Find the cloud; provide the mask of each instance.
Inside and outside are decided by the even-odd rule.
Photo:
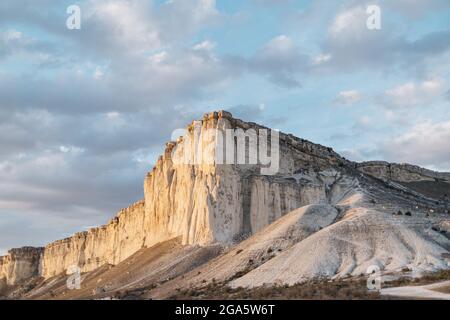
[[[347,38],[351,39],[360,38],[365,34],[367,15],[366,11],[364,6],[358,6],[342,11],[337,14],[332,23],[329,29],[329,34],[334,38]]]
[[[302,53],[301,49],[295,45],[291,38],[285,35],[280,35],[271,39],[256,51],[250,58],[246,58],[239,56],[231,56],[226,59],[227,63],[233,68],[240,70],[246,70],[253,73],[264,75],[270,81],[282,87],[289,88],[297,88],[302,86],[297,78],[300,73],[307,70],[310,59],[306,54]]]
[[[259,105],[240,105],[228,107],[225,108],[225,110],[231,112],[234,117],[239,118],[245,121],[261,121],[264,119],[265,113],[265,108],[266,108],[264,103],[260,103]]]
[[[398,136],[392,138],[382,143],[380,147],[380,152],[386,160],[398,162],[403,162],[421,165],[442,170],[450,170],[450,121],[437,122],[427,121],[417,124],[408,131]]]
[[[369,30],[366,25],[368,16],[365,4],[341,8],[333,18],[327,31],[327,35],[321,46],[321,51],[327,53],[332,58],[322,68],[334,71],[344,70],[349,71],[357,71],[362,69],[389,72],[414,70],[414,72],[422,71],[427,68],[430,58],[448,52],[450,48],[450,30],[446,29],[426,33],[413,40],[405,33],[401,33],[397,23],[394,19],[389,19],[386,15],[382,15],[382,30]]]
[[[336,104],[352,105],[360,101],[362,97],[359,91],[355,90],[350,90],[348,91],[341,91],[333,101]]]
[[[386,106],[392,108],[414,107],[421,106],[425,106],[440,98],[444,97],[445,93],[444,86],[445,82],[441,79],[431,79],[417,83],[411,82],[386,90],[383,97],[381,97],[382,103]]]
[[[13,30],[8,30],[0,32],[0,57],[4,57],[10,54],[14,53],[23,49],[29,44],[30,40],[24,38],[23,34],[21,32],[11,29]]]
[[[192,48],[195,50],[200,50],[211,51],[215,48],[216,44],[216,43],[208,41],[204,41],[202,42],[197,44]]]
[[[313,58],[313,65],[318,65],[326,63],[332,59],[332,56],[329,54],[320,54]]]
[[[0,62],[5,63],[9,58],[13,59],[27,59],[31,64],[42,67],[46,66],[48,67],[58,63],[58,59],[56,55],[57,51],[55,47],[44,41],[39,41],[27,35],[20,31],[13,29],[0,30]]]
[[[445,0],[426,0],[428,1],[420,0],[399,0],[393,1],[385,0],[381,1],[382,5],[394,10],[399,13],[409,18],[417,19],[422,17],[435,11],[445,10],[450,8],[450,3]]]
[[[357,148],[353,149],[347,149],[339,150],[338,153],[344,157],[352,161],[361,162],[369,160],[367,159],[371,159],[373,160],[376,155],[376,153],[372,150],[368,150],[364,148]]]

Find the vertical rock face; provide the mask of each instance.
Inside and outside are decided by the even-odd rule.
[[[41,275],[47,278],[62,273],[72,266],[78,266],[83,271],[91,271],[104,264],[116,264],[125,259],[143,247],[145,236],[147,231],[143,222],[144,218],[144,201],[139,201],[128,208],[122,210],[118,214],[108,225],[92,229],[86,232],[77,233],[72,237],[54,242],[46,246],[42,258],[42,268]]]
[[[0,258],[0,280],[4,279],[7,285],[12,285],[23,280],[39,274],[40,264],[40,260],[43,248],[24,247],[20,249],[12,249],[8,251],[8,255]]]
[[[261,175],[266,164],[247,163],[254,153],[244,154],[247,164],[225,164],[219,160],[228,159],[229,145],[224,149],[220,143],[221,139],[227,139],[226,130],[230,129],[256,133],[267,128],[235,119],[228,112],[215,112],[204,116],[203,121],[195,121],[188,127],[184,136],[167,144],[166,149],[144,181],[144,199],[121,211],[108,225],[93,229],[50,244],[29,259],[22,259],[12,267],[9,256],[2,258],[0,278],[4,278],[11,284],[36,274],[48,278],[65,272],[69,267],[78,266],[83,272],[93,270],[104,264],[117,264],[145,246],[149,247],[159,242],[181,236],[184,244],[229,243],[256,232],[288,212],[306,204],[329,202],[329,189],[337,177],[327,176],[321,173],[346,161],[331,149],[285,134],[273,135],[268,147],[280,147],[271,151],[272,156],[279,152],[280,157],[276,164],[277,170],[270,176]],[[233,153],[238,147],[234,136],[231,140],[233,161],[240,156]],[[273,140],[274,136],[280,136],[278,141]]]
[[[188,129],[187,134],[176,143],[170,143],[154,169],[147,177],[144,184],[145,196],[145,223],[151,231],[146,239],[146,246],[177,236],[182,236],[184,244],[204,244],[214,242],[231,242],[243,234],[254,233],[288,212],[319,198],[325,198],[324,183],[317,184],[317,188],[302,188],[292,177],[297,170],[305,169],[309,172],[320,171],[344,161],[329,148],[323,147],[294,137],[290,135],[280,134],[279,149],[280,157],[276,174],[266,177],[261,175],[262,164],[248,164],[250,155],[246,154],[247,163],[221,164],[221,149],[218,141],[225,136],[228,129],[259,132],[268,128],[234,119],[226,112],[207,114],[202,122],[195,121]],[[201,144],[212,128],[213,134],[203,147]],[[204,160],[198,165],[185,164],[195,162],[194,156]],[[187,155],[181,163],[175,160]],[[233,150],[238,146],[233,141]],[[191,152],[186,152],[187,147]]]

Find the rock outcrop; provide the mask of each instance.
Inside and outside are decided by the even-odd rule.
[[[64,273],[73,266],[79,267],[82,272],[92,271],[106,264],[116,265],[143,248],[180,237],[183,245],[204,245],[215,243],[227,245],[240,241],[261,230],[284,215],[300,207],[311,204],[335,204],[352,188],[357,187],[358,182],[349,175],[343,175],[341,170],[358,170],[378,178],[405,181],[421,179],[450,179],[448,175],[435,173],[416,167],[391,165],[386,163],[374,163],[354,164],[341,157],[331,149],[287,134],[272,131],[262,126],[233,118],[227,111],[207,113],[201,121],[194,121],[177,141],[168,143],[164,153],[144,180],[144,199],[123,210],[108,224],[50,244],[42,249],[25,248],[11,251],[8,256],[0,258],[0,279],[4,279],[10,285],[34,276],[48,278]],[[239,144],[241,138],[250,145],[253,138],[261,144],[251,153],[239,154]],[[251,162],[252,154],[276,158],[276,170],[272,167],[275,163],[265,161]],[[245,136],[227,136],[230,130]],[[224,165],[229,156],[235,161]],[[244,163],[238,162],[240,156]]]
[[[9,285],[13,285],[21,281],[40,274],[40,264],[43,248],[24,247],[19,249],[11,249],[6,256],[0,257],[0,280],[4,280],[5,284]]]
[[[108,224],[47,245],[39,258],[34,259],[33,271],[17,268],[15,276],[10,272],[2,272],[2,276],[11,284],[35,274],[48,278],[66,272],[70,266],[77,266],[84,272],[93,270],[105,264],[116,264],[122,261],[143,247],[149,247],[157,243],[181,236],[183,244],[207,244],[217,242],[226,244],[243,238],[261,229],[286,213],[301,206],[326,197],[325,186],[320,184],[313,187],[303,188],[295,183],[295,173],[301,169],[315,173],[345,161],[331,149],[290,135],[279,133],[279,169],[274,176],[261,176],[264,165],[256,163],[240,164],[221,164],[217,162],[218,152],[218,135],[226,136],[225,130],[259,131],[269,129],[253,123],[248,123],[234,118],[226,111],[207,113],[201,121],[195,121],[186,129],[186,133],[175,142],[167,143],[165,151],[144,181],[144,191],[145,199],[122,211]],[[187,153],[191,152],[191,157],[188,162],[176,163],[172,158]],[[214,159],[196,164],[192,150],[199,151],[201,159]],[[209,141],[205,139],[211,131],[215,134]],[[233,149],[237,148],[237,140],[233,141]],[[1,260],[9,260],[8,256]]]
[[[144,202],[140,201],[127,208],[120,211],[117,216],[106,225],[98,228],[93,228],[85,232],[78,233],[71,237],[63,240],[56,241],[46,246],[43,252],[41,262],[42,266],[40,274],[46,278],[57,275],[66,271],[72,266],[76,266],[80,268],[82,272],[91,271],[105,264],[116,264],[124,260],[144,246],[146,234],[152,231],[147,229],[144,223]]]
[[[450,173],[437,172],[416,166],[415,165],[390,163],[382,161],[370,161],[356,164],[357,169],[362,172],[383,180],[390,180],[400,182],[434,181],[450,182]]]

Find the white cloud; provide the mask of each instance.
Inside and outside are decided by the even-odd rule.
[[[0,57],[5,56],[12,54],[23,53],[27,51],[33,44],[33,38],[26,36],[21,32],[14,29],[9,29],[4,31],[0,30]],[[44,54],[41,52],[34,52],[36,57]]]
[[[367,127],[371,125],[372,123],[371,118],[368,116],[363,116],[359,118],[357,124],[362,127]]]
[[[416,125],[407,132],[392,138],[382,144],[381,148],[381,152],[387,160],[391,161],[411,163],[440,169],[441,170],[450,170],[450,121],[437,122],[427,121]]]
[[[103,77],[103,73],[100,67],[96,67],[96,68],[93,74],[93,78],[97,80],[99,80]]]
[[[8,30],[3,33],[3,35],[5,40],[10,41],[18,40],[23,39],[23,35],[20,31],[14,30]]]
[[[149,59],[152,63],[154,63],[158,64],[163,62],[167,60],[168,56],[168,53],[166,51],[162,51],[162,52],[157,53],[150,56]]]
[[[104,37],[106,34],[106,40],[128,51],[143,52],[147,50],[151,50],[161,46],[160,31],[153,18],[153,11],[151,6],[143,1],[125,1],[121,0],[105,1],[100,1],[94,0],[91,4],[85,18],[87,23],[86,28],[105,30]]]
[[[294,45],[292,41],[288,36],[284,35],[280,35],[272,39],[264,46],[263,50],[263,54],[267,56],[271,56],[276,57],[282,55],[289,55],[293,53],[294,49]]]
[[[329,28],[329,32],[332,37],[337,38],[360,38],[367,30],[366,25],[367,15],[365,7],[361,6],[357,6],[340,12],[334,19],[333,22]]]
[[[333,102],[337,104],[352,105],[360,101],[362,97],[361,93],[359,91],[355,90],[350,90],[348,91],[341,91],[334,100]]]
[[[323,64],[331,60],[332,56],[331,54],[321,54],[314,57],[313,62],[314,65],[318,65]]]
[[[445,95],[445,82],[441,79],[431,79],[418,83],[412,82],[406,83],[390,89],[386,90],[382,99],[385,105],[392,107],[414,107],[428,104]]]
[[[202,42],[197,44],[192,48],[195,50],[202,50],[209,51],[213,50],[216,46],[216,43],[208,41],[204,41]]]
[[[59,147],[59,150],[63,153],[69,154],[69,153],[73,155],[78,155],[85,151],[83,148],[81,148],[73,146],[65,146],[63,145]]]
[[[251,71],[257,73],[261,73],[267,76],[269,80],[281,86],[289,88],[300,87],[300,84],[296,77],[302,71],[306,71],[307,67],[310,63],[310,57],[306,56],[295,44],[290,37],[282,34],[271,39],[259,49],[256,52],[251,58],[235,57],[234,63],[239,69],[247,68]]]

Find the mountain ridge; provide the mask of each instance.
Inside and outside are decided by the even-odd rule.
[[[34,277],[51,278],[65,273],[73,265],[79,266],[82,272],[91,272],[106,264],[116,265],[127,259],[140,250],[180,236],[182,244],[206,246],[215,243],[230,245],[255,234],[283,216],[306,205],[325,203],[337,204],[340,197],[345,197],[347,190],[353,190],[356,172],[386,182],[406,183],[439,180],[445,183],[450,182],[450,173],[441,173],[407,164],[395,164],[377,161],[358,163],[347,160],[330,148],[296,137],[291,134],[280,133],[280,172],[273,176],[263,176],[256,173],[260,165],[221,165],[175,166],[172,160],[174,148],[179,147],[184,148],[182,138],[177,141],[167,143],[165,150],[144,180],[144,198],[119,212],[108,224],[75,234],[71,237],[50,243],[44,248],[27,247],[10,250],[7,256],[0,257],[0,286],[2,280],[7,285],[15,285]],[[257,129],[268,129],[267,127],[233,118],[229,112],[221,111],[206,114],[201,121],[193,121],[187,128],[187,134],[192,134],[195,125],[203,131],[213,127],[223,131],[228,128]],[[446,206],[445,199],[436,199],[443,202],[438,205],[434,204],[431,210]],[[399,187],[389,185],[399,193],[406,192]]]

